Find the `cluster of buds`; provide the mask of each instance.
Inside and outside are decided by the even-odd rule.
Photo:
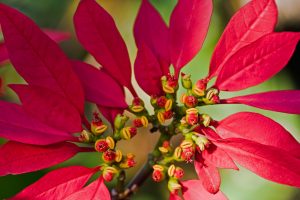
[[[211,125],[212,120],[210,116],[206,114],[200,114],[198,110],[195,108],[190,108],[186,110],[186,114],[185,117],[183,117],[181,121],[180,120],[181,124],[182,125],[178,128],[183,132],[184,132],[183,129],[187,129],[187,127],[192,126],[198,125],[202,125],[205,127],[207,127]]]
[[[169,74],[165,76],[162,76],[161,81],[162,86],[163,90],[166,94],[173,94],[177,91],[178,87],[178,81],[176,77],[170,74]]]

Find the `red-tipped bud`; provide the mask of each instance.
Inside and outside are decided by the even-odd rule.
[[[157,103],[156,101],[157,105],[161,108],[164,108],[167,101],[167,98],[164,96],[159,97],[157,99]]]
[[[85,130],[83,130],[80,135],[79,137],[79,141],[83,142],[87,142],[87,143],[93,140],[94,137],[93,134]]]
[[[196,108],[191,108],[187,110],[186,111],[186,121],[189,125],[193,125],[197,124],[199,120],[198,111]]]
[[[152,178],[155,182],[159,182],[163,180],[165,178],[164,167],[160,165],[154,165],[153,168],[154,170],[152,174]]]
[[[115,161],[116,155],[115,151],[109,149],[103,153],[102,158],[106,163],[110,163],[114,161]]]
[[[134,127],[126,127],[122,129],[121,132],[121,137],[124,139],[128,140],[135,136],[137,133],[137,129]]]
[[[186,96],[185,101],[186,102],[184,102],[186,107],[191,108],[196,107],[198,103],[198,101],[196,97],[192,96]]]
[[[164,114],[163,114],[165,119],[171,119],[173,116],[173,111],[169,110],[170,111],[165,111]]]
[[[115,117],[114,124],[115,129],[119,130],[122,129],[125,125],[129,118],[130,117],[128,117],[124,115],[119,114]]]
[[[132,102],[132,105],[130,106],[130,110],[136,113],[140,112],[144,110],[144,103],[140,98],[136,97],[135,97]]]
[[[91,123],[91,132],[95,135],[100,135],[106,131],[108,127],[104,124],[103,123],[97,112],[94,112],[93,115],[93,119]]]
[[[117,175],[118,171],[116,168],[108,166],[109,167],[105,167],[103,170],[103,175],[102,175],[104,180],[108,182],[110,182],[114,177],[116,173]]]
[[[212,88],[208,90],[206,96],[203,100],[205,104],[215,104],[220,103],[219,95],[219,91],[217,89],[213,88]]]
[[[159,150],[163,153],[168,153],[170,150],[171,149],[169,141],[166,140],[166,142],[165,140],[160,148],[159,146]]]
[[[175,93],[175,92],[178,88],[178,80],[173,76],[169,74],[167,76],[163,76],[161,79],[162,87],[163,87],[163,91],[166,93],[172,94]]]
[[[147,127],[149,122],[148,121],[147,117],[143,116],[142,117],[134,119],[133,123],[135,127],[139,128],[142,127]]]
[[[175,178],[170,178],[168,182],[168,188],[171,193],[174,194],[179,193],[177,192],[181,189],[181,185],[179,184],[177,179]]]
[[[202,80],[198,80],[196,83],[196,84],[193,85],[192,90],[193,94],[199,97],[201,97],[205,95],[205,91],[207,86],[207,80],[205,79],[200,79]]]
[[[178,167],[176,167],[175,172],[173,176],[178,179],[181,179],[184,175],[184,170],[182,168]]]
[[[128,153],[125,160],[121,163],[120,162],[120,166],[119,164],[120,168],[125,169],[133,167],[137,164],[136,163],[134,159],[135,156],[131,153]]]
[[[104,152],[108,150],[109,149],[109,145],[108,144],[105,140],[106,139],[100,139],[96,141],[95,144],[95,150],[99,152]]]
[[[192,82],[190,78],[191,76],[192,75],[188,74],[181,73],[181,80],[182,86],[186,89],[191,89],[192,87]]]
[[[187,162],[192,162],[193,160],[193,159],[195,152],[195,148],[193,147],[188,147],[190,148],[186,148],[182,149],[181,158]]]

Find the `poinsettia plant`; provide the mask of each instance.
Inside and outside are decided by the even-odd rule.
[[[147,108],[132,84],[132,70],[127,48],[111,16],[94,0],[82,0],[78,5],[74,18],[75,31],[79,41],[102,67],[98,68],[84,62],[69,60],[56,43],[27,17],[18,11],[0,3],[0,21],[9,58],[17,72],[23,77],[27,84],[9,85],[19,97],[21,104],[0,101],[0,136],[10,140],[0,147],[0,175],[27,173],[52,166],[69,159],[80,152],[97,152],[101,158],[98,165],[91,168],[83,166],[71,166],[54,170],[20,192],[11,199],[126,199],[140,187],[149,175],[156,182],[167,181],[170,199],[203,200],[218,200],[227,198],[220,190],[221,179],[219,169],[228,169],[239,170],[237,163],[267,180],[300,188],[300,144],[282,125],[258,113],[240,112],[232,115],[220,121],[201,111],[202,106],[221,104],[244,104],[268,110],[293,114],[300,114],[300,90],[272,91],[224,99],[220,97],[222,91],[239,91],[264,82],[280,71],[289,61],[300,38],[300,33],[292,32],[273,32],[277,19],[277,8],[274,0],[253,0],[239,10],[230,20],[214,51],[211,61],[208,75],[195,82],[191,81],[191,75],[180,72],[199,52],[205,39],[210,22],[213,6],[212,0],[179,0],[171,15],[168,26],[148,0],[143,0],[134,25],[135,42],[138,50],[134,65],[134,75],[139,85],[151,98],[151,108]],[[135,167],[134,153],[119,151],[117,143],[121,140],[129,140],[135,136],[141,127],[149,127],[149,132],[159,132],[160,136],[156,146],[143,167],[126,186],[126,169]],[[184,169],[179,166],[179,162],[188,165],[193,164],[199,179],[185,180]],[[84,101],[93,102],[99,109],[92,113],[84,112]],[[117,185],[109,192],[104,183],[117,179]],[[131,104],[126,102],[125,86],[133,96]],[[99,171],[97,180],[87,185],[89,179]],[[182,139],[178,145],[170,141],[174,136]],[[185,92],[179,95],[178,88],[183,87]]]

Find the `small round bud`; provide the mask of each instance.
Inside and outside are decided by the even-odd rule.
[[[129,153],[126,155],[126,159],[121,163],[120,163],[119,167],[123,169],[127,169],[132,167],[135,166],[136,162],[134,161],[134,157],[135,157],[132,153]]]
[[[176,93],[175,92],[178,88],[178,80],[173,76],[169,74],[167,76],[163,76],[161,79],[162,87],[164,92],[170,94]]]
[[[116,150],[115,154],[116,156],[115,155],[115,160],[116,162],[120,162],[121,161],[123,156],[122,157],[122,152],[120,150]]]
[[[174,194],[175,193],[176,193],[181,189],[181,185],[179,184],[177,179],[173,178],[170,178],[168,182],[168,188],[170,192]]]
[[[196,105],[197,107],[198,102],[197,98],[193,96],[188,96],[185,98],[185,102],[184,102],[186,107],[191,108],[195,107]]]
[[[159,97],[157,99],[157,103],[156,101],[157,105],[161,108],[164,108],[167,101],[167,98],[164,96]]]
[[[106,163],[110,163],[114,161],[115,161],[116,155],[115,151],[109,149],[102,154],[102,158]]]
[[[192,162],[193,157],[195,153],[195,151],[194,147],[188,147],[190,148],[186,148],[182,150],[181,158],[187,162]]]
[[[205,98],[203,99],[204,103],[209,105],[211,104],[215,104],[220,103],[219,96],[219,90],[214,88],[212,88],[208,90]]]
[[[164,111],[158,111],[157,116],[157,118],[160,124],[163,124],[165,122]]]
[[[206,127],[210,126],[211,121],[211,117],[210,116],[206,114],[202,114],[201,117],[202,124]]]
[[[171,177],[173,177],[175,173],[175,169],[176,169],[175,165],[171,164],[173,165],[169,166],[168,171],[168,175]]]
[[[153,168],[154,170],[152,174],[152,178],[155,182],[159,182],[163,180],[165,178],[164,171],[164,167],[160,165],[154,165]]]
[[[144,110],[144,103],[140,98],[136,97],[135,97],[132,102],[132,105],[129,107],[131,111],[136,112],[134,113],[138,113]]]
[[[177,179],[181,179],[184,175],[184,170],[182,168],[178,167],[176,167],[175,172],[173,176]]]
[[[185,104],[186,99],[188,95],[187,95],[183,93],[180,98],[180,102],[184,104]]]
[[[100,135],[106,131],[108,127],[104,124],[103,123],[97,112],[94,112],[93,115],[93,119],[91,123],[91,132],[95,135]]]
[[[135,127],[139,128],[142,127],[147,127],[148,125],[148,121],[147,117],[143,116],[142,117],[134,119],[133,123]]]
[[[199,148],[201,151],[205,151],[204,150],[209,144],[209,140],[204,136],[200,136],[198,137],[195,139],[194,139],[196,144]]]
[[[114,178],[115,174],[119,173],[118,172],[118,171],[117,169],[113,167],[107,166],[108,167],[104,167],[103,172],[103,179],[108,182],[109,182]]]
[[[192,90],[193,94],[197,96],[197,97],[201,97],[205,95],[205,91],[207,86],[207,80],[203,79],[199,80],[196,82],[197,83],[193,85]]]
[[[92,133],[89,132],[85,130],[83,130],[80,135],[79,137],[79,141],[88,143],[88,142],[92,141],[93,137]]]
[[[182,148],[180,147],[176,147],[174,151],[173,157],[177,160],[179,160],[181,157],[182,152]]]
[[[121,132],[121,137],[124,139],[128,140],[135,136],[137,133],[137,129],[134,127],[126,127],[122,129]]]
[[[107,136],[105,140],[108,145],[110,149],[114,149],[115,145],[115,142],[113,138],[109,136],[108,137]]]
[[[103,152],[102,153],[108,150],[109,148],[109,146],[107,142],[103,139],[98,139],[95,143],[95,150],[99,152]]]
[[[127,122],[129,118],[128,117],[124,115],[119,114],[115,117],[114,124],[115,129],[119,130],[123,128],[124,127],[126,122]]]
[[[166,111],[170,111],[172,109],[173,101],[170,99],[169,98],[166,102],[164,107]]]

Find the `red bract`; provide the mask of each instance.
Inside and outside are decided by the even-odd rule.
[[[116,198],[126,198],[134,192],[151,173],[153,180],[159,182],[167,179],[171,200],[178,200],[182,197],[186,200],[226,200],[226,196],[220,190],[221,179],[219,169],[238,169],[235,162],[264,178],[278,183],[300,187],[300,144],[288,131],[275,121],[257,113],[245,112],[236,113],[220,121],[214,120],[207,114],[199,112],[197,107],[215,104],[235,104],[240,103],[264,109],[295,114],[300,114],[299,91],[277,91],[248,95],[226,99],[220,99],[220,91],[236,91],[248,88],[261,83],[272,77],[284,67],[292,55],[300,37],[300,33],[288,32],[274,33],[274,27],[277,21],[277,8],[274,0],[253,0],[238,11],[229,22],[213,54],[208,75],[192,84],[191,75],[182,73],[181,82],[187,93],[181,94],[181,105],[177,102],[178,80],[182,68],[193,59],[202,47],[208,28],[213,8],[212,0],[179,0],[171,15],[169,27],[148,0],[143,0],[134,27],[135,42],[138,50],[134,66],[135,77],[140,87],[150,96],[154,114],[149,114],[144,102],[134,90],[131,80],[131,66],[126,46],[111,16],[94,0],[81,0],[74,16],[75,31],[79,40],[101,65],[100,69],[80,61],[70,61],[52,40],[29,19],[15,10],[0,3],[0,20],[10,60],[29,85],[13,85],[9,86],[19,95],[22,106],[10,103],[0,102],[0,136],[11,140],[0,148],[0,154],[4,159],[0,163],[0,175],[25,173],[54,165],[63,161],[82,151],[95,151],[91,149],[79,147],[71,142],[84,142],[93,146],[102,159],[98,168],[89,168],[76,166],[64,168],[51,172],[15,196],[14,199],[110,199],[110,194],[103,182],[112,180],[117,177],[120,184],[124,176],[124,170],[135,165],[134,155],[130,153],[125,154],[115,146],[119,140],[129,140],[138,133],[138,129],[152,124],[151,132],[161,131],[160,139],[145,166],[122,192],[118,188],[111,193]],[[112,125],[112,134],[107,134],[108,127],[97,112],[93,113],[93,118],[90,124],[84,114],[84,98],[88,101],[96,104],[101,113]],[[182,181],[184,169],[175,165],[179,162],[193,162],[199,180]],[[89,178],[99,170],[103,174],[95,181],[84,187]],[[128,88],[134,97],[131,104],[127,105],[124,87]],[[171,144],[172,137],[179,134],[184,138],[177,147]],[[125,110],[135,117],[131,125]],[[215,84],[208,84],[213,77],[217,77]],[[174,70],[174,75],[169,68],[172,63]],[[149,167],[149,163],[153,164],[153,173]]]

